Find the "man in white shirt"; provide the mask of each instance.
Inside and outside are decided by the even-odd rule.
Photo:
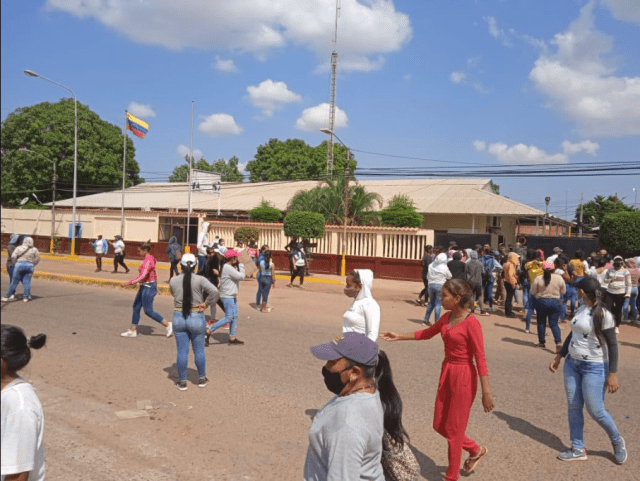
[[[111,244],[114,248],[114,269],[112,273],[118,273],[118,264],[125,268],[125,272],[128,273],[129,269],[124,262],[125,252],[125,245],[120,234],[116,234],[115,237],[115,242],[111,242]]]
[[[102,257],[107,253],[108,247],[107,241],[102,238],[102,234],[98,232],[97,238],[91,245],[94,249],[96,260],[96,267],[97,267],[95,272],[100,272],[102,269]]]
[[[554,254],[548,257],[547,260],[548,262],[552,262],[552,264],[555,260],[563,251],[561,248],[557,247],[556,246],[553,250]]]

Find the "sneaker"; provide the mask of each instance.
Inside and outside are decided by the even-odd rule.
[[[207,377],[204,377],[199,379],[198,385],[200,388],[204,388],[208,383],[209,381]]]
[[[544,343],[536,343],[535,342],[534,347],[545,349],[546,347]]]
[[[617,326],[615,329],[615,333],[618,334],[620,333],[619,329]]]
[[[230,328],[228,323],[226,324],[223,326],[222,325],[222,329],[230,330],[228,329]]]
[[[13,295],[9,297],[8,298],[4,296],[1,299],[2,302],[7,302],[15,300],[15,296]]]
[[[621,440],[617,445],[613,444],[615,459],[616,464],[622,464],[626,461],[627,457],[627,453],[625,441],[622,437]]]
[[[166,337],[169,338],[173,336],[173,333],[172,322],[168,322],[168,326],[166,328]]]
[[[121,337],[128,337],[133,338],[137,337],[137,331],[132,330],[128,330],[122,333],[121,332]]]
[[[228,342],[228,344],[233,345],[244,345],[244,342],[236,338],[234,339],[230,339]]]
[[[584,461],[588,459],[587,454],[585,449],[577,450],[579,449],[572,449],[567,451],[559,453],[557,458],[564,461]]]
[[[480,315],[483,316],[487,316],[491,315],[489,313],[485,311],[481,311]]]
[[[185,381],[180,381],[175,383],[175,386],[178,390],[185,391],[188,389],[187,382]]]
[[[23,298],[23,302],[26,303],[30,301],[32,299],[28,298],[24,297],[26,298]]]
[[[428,327],[431,326],[431,322],[429,321],[423,320],[422,324],[423,322],[423,324]]]
[[[530,330],[529,329],[525,329],[525,331],[524,332],[528,334],[529,332],[530,334]]]

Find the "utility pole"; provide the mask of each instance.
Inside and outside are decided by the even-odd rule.
[[[57,179],[56,164],[57,163],[53,162],[53,168],[52,187],[53,193],[52,208],[51,217],[52,215],[51,229],[50,253],[54,254],[54,247],[55,225],[55,209],[56,193]]]
[[[582,237],[583,235],[583,193],[581,193],[580,209],[579,224],[579,237]]]
[[[330,136],[327,151],[327,177],[331,179],[333,169],[334,157],[333,140],[335,124],[335,112],[336,90],[338,55],[336,50],[337,36],[338,21],[340,9],[340,0],[336,0],[336,10],[335,25],[333,43],[333,51],[331,57],[331,84],[329,110],[329,124]]]
[[[192,207],[191,202],[191,195],[192,187],[191,189],[192,175],[193,147],[193,123],[194,101],[192,101],[191,108],[190,136],[190,143],[189,166],[189,171],[187,179],[188,183],[188,211],[187,220],[186,237],[186,241],[184,244],[184,253],[190,253],[189,239],[190,221]]]
[[[341,274],[343,277],[346,276],[346,246],[347,226],[347,222],[349,211],[349,191],[350,169],[347,164],[345,171],[345,186],[344,197],[343,230],[342,251]],[[349,151],[347,148],[347,161],[349,161]]]

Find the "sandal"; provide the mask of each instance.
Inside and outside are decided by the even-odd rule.
[[[466,473],[471,473],[483,457],[488,454],[488,448],[484,447],[485,446],[480,446],[478,450],[474,455],[470,455],[464,463],[463,468]]]

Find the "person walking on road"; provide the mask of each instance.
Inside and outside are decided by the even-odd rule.
[[[15,299],[15,292],[19,283],[22,282],[24,289],[23,302],[29,302],[31,299],[31,282],[35,267],[40,261],[40,255],[38,250],[34,245],[33,238],[26,236],[23,240],[22,245],[16,247],[11,256],[14,266],[13,276],[9,287],[5,295],[2,299],[3,302],[11,301]]]
[[[259,264],[258,288],[256,300],[256,306],[259,307],[262,313],[267,313],[271,310],[267,304],[269,295],[271,288],[275,288],[276,281],[275,272],[275,267],[272,258],[272,254],[270,250],[266,250],[261,254]]]
[[[120,265],[125,269],[125,273],[128,273],[130,269],[125,265],[124,260],[126,253],[125,248],[126,248],[121,235],[117,234],[115,236],[115,242],[111,243],[114,248],[114,269],[112,273],[118,273],[118,265]]]
[[[197,243],[198,265],[198,269],[197,274],[202,275],[204,270],[204,266],[206,261],[207,251],[208,246],[209,248],[208,239],[208,235],[210,228],[210,222],[203,222],[201,227],[201,231],[198,236]]]
[[[566,291],[565,281],[561,275],[554,273],[555,269],[555,264],[551,262],[545,261],[542,266],[543,270],[543,275],[536,277],[531,287],[531,295],[534,300],[535,308],[537,315],[537,323],[538,343],[534,345],[544,349],[545,345],[546,327],[547,321],[552,332],[556,346],[556,354],[560,351],[562,344],[560,329],[558,323],[561,313],[562,305],[561,300]]]
[[[571,332],[564,342],[561,350],[550,364],[549,369],[553,373],[558,369],[561,358],[566,357],[563,369],[565,389],[568,403],[568,417],[572,449],[558,454],[558,459],[565,461],[587,460],[587,454],[584,443],[584,418],[583,409],[585,404],[589,414],[606,432],[613,446],[615,462],[622,465],[627,459],[626,445],[612,417],[604,406],[605,389],[612,394],[618,390],[619,384],[617,376],[618,358],[618,347],[613,316],[605,307],[597,279],[586,277],[577,285],[583,303],[571,322]]]
[[[177,267],[181,260],[182,254],[182,247],[178,242],[176,236],[172,236],[169,240],[168,245],[166,251],[165,251],[169,258],[170,264],[170,273],[169,282],[175,273],[176,277],[180,274]]]
[[[616,328],[616,333],[619,333],[619,328],[622,318],[622,308],[626,298],[631,296],[631,275],[628,269],[625,267],[623,258],[619,255],[614,257],[613,262],[613,267],[606,271],[604,277],[604,281],[607,286],[607,298],[606,305],[613,315],[615,320]]]
[[[221,267],[224,257],[220,252],[220,251],[216,243],[215,245],[207,249],[208,257],[205,266],[203,276],[207,279],[217,288],[220,286],[220,273]],[[211,317],[209,321],[207,321],[207,325],[213,325],[216,321],[217,307],[220,307],[224,312],[224,306],[220,298],[218,296],[216,303],[210,304],[210,313]],[[205,346],[208,346],[208,337],[205,341]]]
[[[462,467],[467,474],[473,471],[481,459],[487,455],[488,448],[477,444],[474,440],[467,437],[465,433],[471,409],[477,390],[477,382],[479,374],[482,390],[482,402],[485,412],[489,412],[495,407],[489,384],[489,375],[485,355],[482,328],[476,317],[468,312],[474,295],[468,282],[453,279],[446,282],[442,288],[442,305],[448,311],[432,326],[423,330],[402,334],[383,331],[380,336],[387,341],[416,340],[428,340],[440,334],[444,342],[445,356],[442,366],[434,413],[433,429],[448,440],[448,456],[449,466],[444,480],[451,481],[458,480],[463,449],[470,454]]]
[[[19,376],[18,372],[27,366],[31,358],[31,349],[40,349],[46,344],[46,334],[39,334],[28,339],[21,328],[12,325],[2,324],[0,332],[1,358],[0,382],[1,388],[1,470],[2,480],[41,481],[45,479],[46,467],[44,449],[44,420],[43,409],[35,390],[29,383]]]
[[[474,296],[480,310],[480,315],[485,316],[489,315],[486,310],[483,301],[483,285],[482,281],[483,279],[484,267],[483,263],[478,260],[478,252],[474,250],[470,250],[469,255],[469,259],[465,264],[465,271],[466,279],[471,285]],[[475,313],[475,303],[470,312]]]
[[[236,335],[238,316],[238,308],[237,297],[239,289],[239,283],[244,280],[245,272],[244,264],[239,261],[239,256],[238,252],[232,249],[226,249],[225,256],[227,260],[223,265],[220,276],[220,296],[224,307],[225,317],[207,328],[206,334],[207,343],[212,333],[229,323],[230,330],[228,344],[231,345],[241,345],[245,343],[237,338]]]
[[[496,279],[494,272],[498,272],[498,275],[501,279],[502,273],[502,267],[495,257],[489,244],[485,244],[483,248],[483,254],[480,259],[484,267],[485,272],[485,276],[483,279],[483,301],[485,305],[489,307],[488,311],[493,313],[493,291]]]
[[[195,362],[199,377],[198,386],[203,389],[209,382],[206,376],[206,360],[204,348],[206,328],[205,309],[210,305],[214,305],[218,296],[218,289],[203,276],[197,276],[193,272],[197,266],[197,260],[193,254],[184,254],[181,259],[182,273],[170,280],[170,291],[174,299],[173,329],[176,341],[177,355],[177,364],[179,379],[175,384],[176,388],[182,391],[187,390],[187,368],[190,342],[193,349]]]
[[[330,342],[312,347],[310,352],[318,359],[326,362],[322,369],[325,386],[335,395],[315,416],[309,432],[309,444],[305,461],[303,479],[307,481],[328,480],[358,480],[385,481],[385,474],[381,460],[383,453],[383,443],[391,441],[392,445],[402,449],[409,438],[402,424],[402,401],[394,383],[390,363],[384,351],[379,350],[378,345],[362,333],[348,332]]]
[[[422,279],[424,286],[424,290],[423,288],[415,302],[420,306],[423,306],[428,303],[429,296],[428,295],[428,280],[427,278],[429,265],[430,265],[434,258],[434,250],[431,245],[427,245],[421,262],[422,272]],[[440,253],[440,251],[437,251],[436,254]]]
[[[12,281],[15,264],[12,259],[12,255],[15,249],[23,243],[24,236],[17,234],[11,234],[9,242],[7,246],[7,254],[6,267],[10,282]]]
[[[511,252],[508,254],[507,261],[503,264],[504,280],[504,287],[506,291],[506,296],[504,304],[505,310],[505,316],[508,318],[517,318],[513,310],[513,302],[518,282],[518,268],[520,264],[519,256],[515,252]]]
[[[344,292],[346,296],[354,299],[348,310],[343,314],[343,325],[342,332],[358,332],[363,334],[376,343],[378,337],[380,322],[380,307],[373,297],[371,291],[374,278],[373,272],[368,269],[355,269],[346,276],[346,285]]]
[[[166,328],[166,337],[171,337],[173,334],[172,323],[167,321],[158,313],[153,308],[153,304],[157,291],[156,259],[151,253],[151,246],[150,241],[141,244],[138,248],[139,255],[144,256],[144,259],[139,268],[139,275],[135,278],[127,282],[123,283],[123,287],[128,288],[136,284],[140,285],[133,304],[133,310],[131,328],[121,334],[122,337],[129,337],[133,338],[137,336],[137,327],[140,320],[140,312],[143,308],[146,315]]]
[[[107,240],[102,238],[102,234],[99,233],[96,240],[90,244],[94,249],[95,256],[96,268],[95,272],[101,272],[102,268],[102,257],[107,254],[108,250],[108,244]]]
[[[638,295],[638,288],[640,277],[640,269],[637,268],[637,262],[635,258],[628,258],[625,262],[630,274],[631,282],[631,292],[629,297],[626,297],[622,308],[622,322],[627,323],[630,317],[632,323],[637,326],[638,322],[638,309],[637,305]]]
[[[295,250],[292,253],[292,261],[295,270],[292,272],[290,282],[287,287],[294,287],[293,283],[296,277],[299,277],[300,283],[298,287],[303,288],[304,279],[307,260],[306,254],[304,252],[302,243],[298,243]]]
[[[429,296],[429,302],[423,323],[428,326],[431,324],[430,319],[431,314],[435,309],[435,320],[439,319],[441,310],[441,293],[442,287],[447,280],[451,279],[452,275],[447,266],[447,256],[444,252],[437,255],[435,259],[430,265],[428,270]]]

